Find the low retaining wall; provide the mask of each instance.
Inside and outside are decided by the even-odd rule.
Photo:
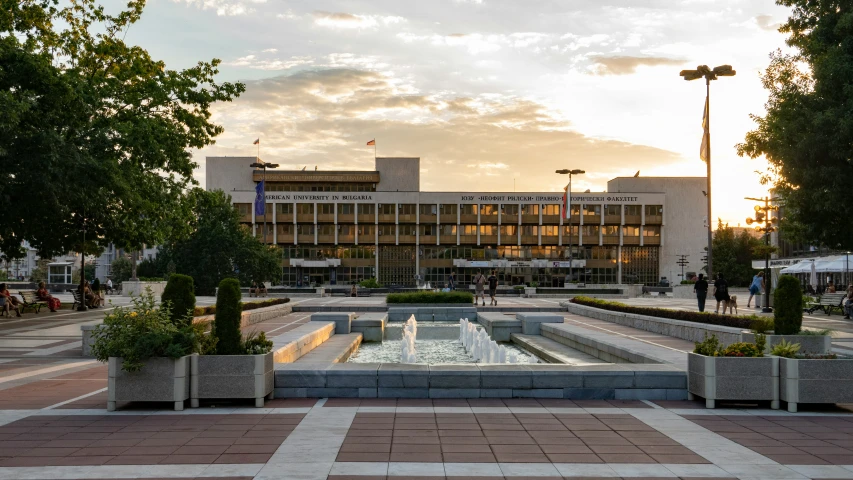
[[[540,364],[536,365],[430,365],[408,364],[350,364],[333,364],[326,368],[307,367],[303,370],[294,365],[276,367],[275,396],[281,398],[551,398],[582,399],[640,399],[657,400],[686,398],[687,377],[684,371],[665,365],[608,365],[580,366]]]
[[[122,282],[122,296],[139,296],[145,293],[149,289],[154,296],[158,298],[161,297],[167,282],[163,281],[157,282],[148,282],[125,280],[127,281]]]
[[[512,333],[522,333],[522,322],[515,317],[501,313],[493,312],[484,312],[478,314],[477,321],[485,330],[494,341],[499,342],[506,342],[510,341]]]
[[[274,359],[275,363],[292,363],[323,343],[335,334],[335,322],[309,322],[279,336],[272,338],[274,343],[273,347]]]
[[[568,302],[560,304],[567,307],[569,313],[585,316],[664,335],[696,342],[701,342],[706,334],[715,334],[723,345],[740,342],[742,329],[738,328],[691,322],[606,310]]]
[[[290,303],[287,303],[245,311],[241,313],[241,327],[244,327],[289,314],[293,312],[293,307]],[[215,320],[215,314],[211,314],[194,317],[193,322],[195,323]]]
[[[418,321],[457,321],[463,318],[467,318],[472,321],[477,319],[477,310],[475,306],[467,304],[425,304],[421,305],[407,304],[390,304],[387,309],[390,322],[399,321],[405,321],[414,314]]]

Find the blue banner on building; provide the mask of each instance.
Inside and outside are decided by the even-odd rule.
[[[255,215],[260,216],[265,214],[265,182],[261,180],[256,187],[255,210]]]

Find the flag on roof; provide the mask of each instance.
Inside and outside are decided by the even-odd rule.
[[[375,139],[371,140],[367,142],[367,146],[375,146]]]
[[[253,145],[258,145],[259,143],[259,138],[257,139],[253,142]]]

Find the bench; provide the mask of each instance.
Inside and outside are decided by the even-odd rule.
[[[657,293],[660,295],[664,295],[667,293],[673,293],[673,287],[664,287],[642,286],[642,292],[645,296],[645,294]]]
[[[814,311],[821,310],[828,315],[831,315],[832,310],[836,308],[843,312],[843,302],[846,294],[842,292],[840,293],[827,293],[821,296],[817,302],[809,304],[809,307],[805,310],[810,314],[814,312]]]
[[[39,300],[38,299],[35,291],[20,291],[18,292],[22,299],[21,310],[22,313],[25,313],[26,309],[29,308],[35,311],[35,313],[39,313],[41,307],[48,307],[47,303]]]
[[[81,304],[82,302],[81,301],[79,292],[75,289],[74,290],[70,289],[66,292],[72,294],[73,298],[73,303],[71,309],[72,310],[76,310],[77,305]]]

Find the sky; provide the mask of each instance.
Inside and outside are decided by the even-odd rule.
[[[766,170],[766,161],[738,157],[735,146],[754,125],[750,114],[762,115],[767,96],[759,80],[771,51],[784,47],[785,36],[777,31],[789,12],[770,0],[398,0],[298,1],[276,0],[150,0],[141,20],[129,30],[125,41],[141,45],[172,69],[188,68],[201,60],[222,59],[218,81],[242,81],[248,90],[239,98],[213,107],[213,120],[226,128],[213,145],[194,152],[199,182],[204,185],[205,156],[255,156],[254,139],[260,138],[260,158],[288,169],[371,170],[374,152],[365,142],[375,138],[378,156],[420,156],[422,191],[562,191],[566,179],[553,171],[562,168],[587,170],[573,182],[573,191],[605,191],[607,179],[628,176],[705,176],[706,165],[699,158],[705,90],[704,80],[685,82],[677,73],[701,65],[732,65],[738,75],[711,82],[711,120],[713,216],[736,226],[752,213],[752,203],[742,198],[767,194],[756,172]]]

